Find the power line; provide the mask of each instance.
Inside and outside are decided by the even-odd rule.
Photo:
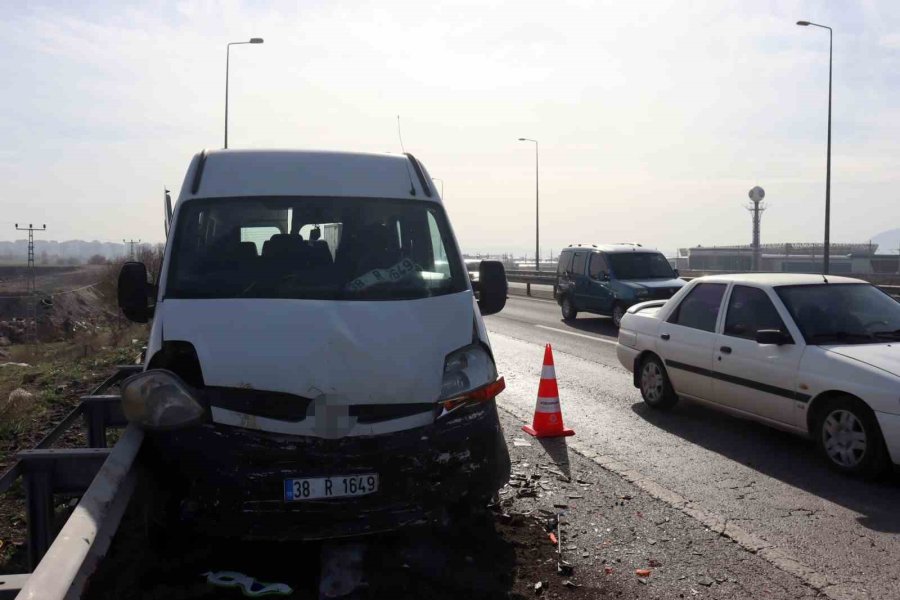
[[[37,228],[30,224],[26,227],[19,227],[18,223],[15,223],[15,229],[19,231],[28,231],[28,264],[29,274],[27,288],[27,293],[31,296],[32,300],[31,306],[32,310],[32,338],[35,343],[37,340],[37,298],[35,278],[34,249],[34,231],[46,231],[45,223],[41,228]]]

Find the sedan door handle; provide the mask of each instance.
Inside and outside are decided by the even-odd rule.
[[[722,346],[721,348],[720,346],[720,351],[725,354],[729,354],[732,353],[732,348],[727,346]]]
[[[666,333],[665,334],[661,334],[661,336],[660,336],[662,340],[667,341],[670,339],[670,334]]]

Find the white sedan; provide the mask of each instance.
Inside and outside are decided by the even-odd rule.
[[[634,374],[634,381],[647,405],[656,409],[669,409],[683,396],[738,416],[811,437],[833,468],[846,473],[875,476],[892,463],[900,465],[900,304],[878,288],[860,280],[833,276],[788,274],[743,274],[695,278],[668,301],[651,301],[631,307],[622,320],[616,352],[621,363]]]

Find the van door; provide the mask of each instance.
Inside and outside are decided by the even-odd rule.
[[[573,259],[573,252],[562,252],[559,257],[557,272],[556,283],[554,287],[554,298],[560,298],[566,292],[570,291],[574,294],[573,283],[570,275]]]
[[[604,255],[600,253],[593,253],[590,257],[588,273],[589,277],[588,283],[589,289],[589,304],[585,307],[590,310],[607,314],[611,313],[613,304],[613,295],[609,275],[609,267]]]
[[[795,403],[798,399],[795,387],[799,365],[803,352],[803,346],[795,343],[779,345],[760,345],[755,338],[758,330],[779,330],[791,335],[770,297],[764,289],[736,284],[730,294],[722,334],[718,335],[715,346],[713,367],[717,374],[713,389],[715,399],[723,405],[779,422],[796,426],[803,410],[796,410]]]
[[[590,301],[590,286],[589,279],[587,275],[587,267],[588,251],[575,251],[573,261],[570,277],[574,285],[575,305],[579,310],[588,308]]]
[[[663,359],[671,382],[676,392],[704,399],[711,399],[713,390],[712,367],[714,346],[717,340],[716,329],[727,284],[723,283],[699,283],[685,296],[666,322],[660,324],[657,347]]]

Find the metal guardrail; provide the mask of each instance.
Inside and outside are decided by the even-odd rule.
[[[541,285],[554,286],[556,282],[556,273],[552,271],[516,270],[507,269],[506,272],[508,282],[515,283],[521,283],[526,285],[526,296],[532,296],[531,285]],[[880,288],[899,301],[900,301],[900,285],[876,285]],[[682,274],[680,278],[688,281],[703,275],[690,273],[692,274]],[[857,276],[857,278],[864,279],[864,277]]]
[[[142,365],[119,366],[116,373],[104,381],[89,395],[82,397],[80,403],[68,414],[31,450],[19,451],[16,462],[0,477],[0,493],[7,492],[21,476],[26,494],[27,536],[29,567],[35,571],[31,574],[7,575],[0,577],[0,600],[14,597],[27,587],[41,564],[57,562],[42,560],[54,543],[54,495],[77,496],[84,494],[73,515],[83,512],[86,500],[97,496],[98,491],[91,492],[102,479],[111,458],[122,451],[106,449],[106,433],[108,428],[125,426],[127,422],[121,412],[118,395],[108,394],[109,390],[128,376],[143,369]],[[50,447],[63,436],[79,418],[85,418],[89,448],[55,449]],[[80,536],[77,543],[91,551],[93,537]],[[40,594],[28,597],[38,598],[54,598],[58,596]],[[62,574],[55,566],[50,570],[56,578]],[[104,505],[103,510],[109,512],[111,506]],[[63,529],[69,526],[70,517]]]

